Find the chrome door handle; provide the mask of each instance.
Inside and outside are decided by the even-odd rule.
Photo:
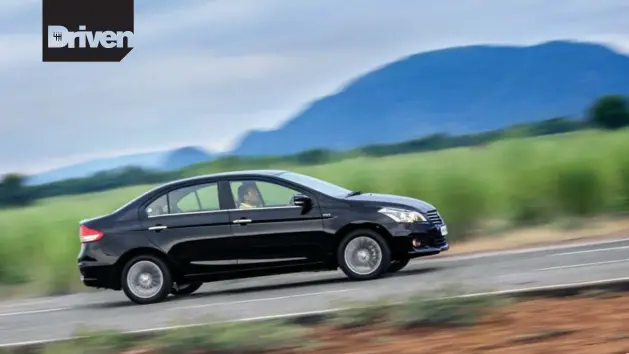
[[[250,219],[236,219],[238,220],[234,220],[233,223],[238,224],[249,223],[253,221]]]
[[[148,228],[148,230],[153,231],[155,231],[162,230],[167,228],[167,226],[163,225],[159,225],[157,226],[153,226]]]

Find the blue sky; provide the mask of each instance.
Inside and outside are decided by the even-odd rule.
[[[94,157],[155,150],[188,145],[196,145],[218,150],[226,150],[249,129],[269,129],[282,123],[311,100],[339,89],[346,81],[376,67],[411,53],[451,46],[484,43],[532,44],[552,39],[571,39],[603,42],[629,53],[629,2],[625,0],[441,0],[184,0],[136,0],[135,50],[121,63],[41,63],[41,0],[1,0],[0,5],[0,93],[2,108],[0,120],[0,173],[12,171],[33,172]]]

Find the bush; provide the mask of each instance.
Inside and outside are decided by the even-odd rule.
[[[22,249],[23,243],[18,239],[19,235],[13,234],[7,234],[0,236],[0,285],[15,285],[25,283],[29,281],[28,274],[26,273],[27,265],[27,260],[24,259]]]
[[[619,210],[625,212],[629,212],[629,155],[624,155],[621,159],[618,168],[619,195]]]
[[[558,168],[555,189],[556,187],[556,197],[557,209],[569,216],[583,217],[593,215],[605,207],[603,198],[605,186],[601,182],[601,178],[595,167],[585,161],[580,161],[564,164]]]
[[[454,241],[462,241],[468,239],[473,235],[486,219],[488,215],[486,207],[487,190],[484,186],[483,182],[474,175],[465,175],[461,173],[454,172],[443,175],[435,184],[434,203],[438,208],[452,232],[450,238]]]
[[[626,97],[618,95],[609,95],[601,98],[594,103],[590,109],[589,118],[592,123],[600,127],[608,129],[618,129],[629,125],[629,99]]]
[[[391,305],[383,301],[377,301],[379,302],[360,304],[355,303],[348,309],[340,312],[335,315],[333,319],[333,323],[343,328],[352,328],[368,326],[381,322],[386,322],[388,319],[389,313],[391,309]]]
[[[157,340],[151,341],[157,352],[165,354],[179,354],[201,349],[210,350],[219,353],[234,353],[259,352],[293,347],[302,345],[305,337],[303,328],[275,321],[260,323],[242,323],[218,324],[196,327],[179,329],[167,332],[164,336],[160,336]]]
[[[408,302],[404,304],[395,312],[394,321],[397,326],[406,327],[435,326],[462,326],[473,325],[485,314],[489,311],[505,303],[502,298],[491,296],[459,297],[440,297],[421,295],[413,298]]]

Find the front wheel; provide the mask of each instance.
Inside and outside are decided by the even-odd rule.
[[[171,291],[172,294],[178,296],[182,296],[189,295],[193,293],[199,289],[203,284],[202,282],[196,282],[192,283],[188,283],[180,285],[176,288],[173,288]]]
[[[345,237],[341,243],[338,252],[338,262],[340,267],[347,276],[353,280],[370,280],[380,277],[389,267],[391,260],[391,251],[385,239],[379,234],[371,230],[365,229],[360,229],[352,232]]]
[[[170,271],[166,263],[159,258],[151,255],[143,255],[132,258],[125,266],[122,272],[122,287],[125,294],[130,300],[138,304],[149,304],[163,301],[171,291],[172,287],[172,280]]]

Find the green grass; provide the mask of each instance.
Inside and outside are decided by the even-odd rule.
[[[357,158],[325,165],[295,167],[284,165],[275,165],[266,167],[288,169],[322,178],[354,190],[405,195],[427,200],[439,209],[451,229],[451,240],[456,241],[481,235],[488,222],[502,221],[514,226],[553,222],[565,218],[581,218],[604,214],[629,211],[629,130],[613,132],[586,131],[568,134],[535,138],[505,140],[483,147],[453,149],[430,153],[402,155],[379,158]],[[92,194],[43,200],[31,207],[0,211],[0,287],[26,283],[33,292],[62,293],[81,288],[75,263],[79,247],[78,224],[81,219],[109,213],[152,186],[141,186]],[[185,170],[188,175],[218,172],[204,164]]]
[[[6,354],[25,354],[25,352],[35,354],[93,354],[138,353],[163,354],[208,353],[242,354],[267,353],[286,348],[300,348],[308,344],[306,328],[277,321],[223,324],[210,324],[196,327],[175,329],[159,333],[140,335],[126,334],[114,332],[104,332],[80,333],[80,339],[40,346],[30,350],[6,350]]]

